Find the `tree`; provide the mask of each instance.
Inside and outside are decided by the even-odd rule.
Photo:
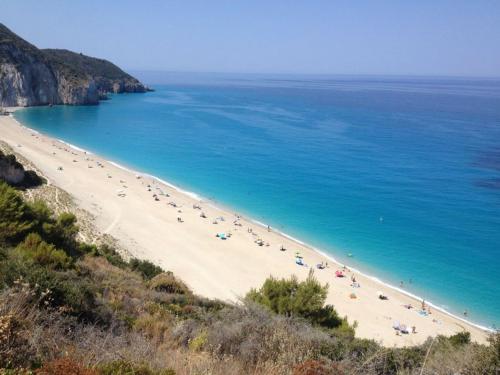
[[[325,305],[328,289],[328,284],[322,286],[314,276],[312,270],[307,279],[300,283],[295,275],[288,279],[278,279],[271,277],[267,279],[259,290],[253,289],[247,294],[246,298],[251,301],[258,303],[281,315],[301,317],[307,320],[313,324],[328,328],[335,328],[340,326],[345,322],[338,315],[332,305]]]
[[[33,224],[31,220],[29,207],[25,204],[21,196],[12,188],[5,183],[0,181],[0,243],[11,243],[21,239],[33,228]]]

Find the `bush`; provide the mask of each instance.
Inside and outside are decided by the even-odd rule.
[[[0,181],[0,243],[15,243],[23,238],[33,227],[29,207],[24,202],[22,198],[14,189],[10,187],[4,182]]]
[[[448,339],[451,344],[455,346],[460,346],[471,343],[470,342],[470,332],[466,331],[463,331],[449,337]]]
[[[154,277],[163,272],[162,268],[153,264],[152,262],[144,260],[140,260],[136,258],[130,259],[130,268],[134,271],[140,273],[145,280],[150,280]]]
[[[341,370],[339,365],[334,363],[329,365],[323,362],[315,360],[308,360],[294,367],[293,371],[293,375],[342,375],[345,373]]]
[[[30,332],[28,331],[26,322],[12,314],[0,315],[0,368],[11,368],[22,365],[30,359],[34,357],[36,354],[29,344],[29,340]]]
[[[38,303],[42,306],[48,306],[57,308],[62,312],[78,317],[84,320],[95,321],[100,319],[98,307],[95,300],[96,286],[92,284],[89,280],[78,273],[77,270],[71,269],[64,272],[58,271],[38,264],[21,256],[17,256],[14,253],[8,260],[0,263],[0,284],[7,286],[11,286],[15,285],[21,281],[31,287],[35,294],[33,302]]]
[[[200,333],[189,342],[189,349],[193,351],[201,351],[207,343],[208,341],[208,335],[206,331],[201,331]]]
[[[47,182],[46,181],[46,180],[38,175],[36,172],[30,170],[26,171],[25,170],[24,178],[22,182],[22,187],[25,188],[29,188],[39,186]]]
[[[171,369],[153,370],[145,364],[134,364],[130,362],[122,360],[123,361],[116,361],[103,365],[99,367],[99,373],[103,375],[175,375],[175,371]]]
[[[294,275],[289,279],[276,279],[272,277],[268,278],[259,290],[252,289],[245,298],[268,308],[273,312],[290,317],[292,316],[304,318],[313,324],[328,328],[335,328],[340,326],[345,322],[338,315],[331,305],[323,306],[326,300],[328,289],[328,285],[322,286],[313,275],[312,270],[307,279],[300,283]]]
[[[45,243],[38,234],[32,233],[27,236],[25,240],[17,246],[16,250],[24,257],[33,261],[41,266],[45,266],[54,269],[68,269],[71,265],[71,258],[69,258],[63,250],[58,250],[52,245]]]
[[[76,361],[66,357],[67,358],[56,359],[52,361],[44,363],[42,367],[35,372],[36,375],[98,375],[97,371],[85,367],[81,364]]]
[[[190,295],[192,293],[187,286],[181,281],[176,278],[172,273],[168,272],[169,273],[162,273],[156,276],[150,280],[149,285],[150,288],[160,292],[172,294]]]
[[[111,264],[122,269],[124,269],[128,267],[128,263],[124,261],[122,257],[116,250],[105,244],[100,247],[99,247],[96,254],[105,257],[108,261]]]

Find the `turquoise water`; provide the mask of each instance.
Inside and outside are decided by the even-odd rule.
[[[145,94],[117,95],[98,106],[76,107],[30,108],[16,113],[16,117],[26,125],[136,169],[152,174],[267,223],[395,286],[403,280],[405,289],[457,314],[468,311],[470,320],[489,327],[499,326],[500,320],[500,81],[486,80],[361,77],[339,77],[321,78],[253,76],[167,77],[150,79],[157,92]]]

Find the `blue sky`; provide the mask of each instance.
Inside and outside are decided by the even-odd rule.
[[[29,41],[40,47],[65,48],[108,59],[127,69],[148,70],[219,72],[350,74],[443,75],[466,76],[500,76],[500,1],[493,0],[447,1],[443,0],[395,1],[374,0],[340,1],[300,0],[274,1],[247,0],[161,1],[94,0],[78,1],[2,0],[0,4],[0,21]]]

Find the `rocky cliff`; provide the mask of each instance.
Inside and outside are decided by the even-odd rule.
[[[44,180],[34,172],[30,170],[26,171],[25,170],[22,164],[19,163],[14,155],[6,155],[0,150],[0,181],[4,181],[11,185],[21,187],[31,187],[40,185]]]
[[[129,92],[146,92],[148,88],[112,63],[108,61],[87,56],[66,50],[50,49],[39,49],[21,38],[0,23],[0,106],[29,106],[55,104],[97,104],[100,99],[105,99],[108,92],[118,93]]]

